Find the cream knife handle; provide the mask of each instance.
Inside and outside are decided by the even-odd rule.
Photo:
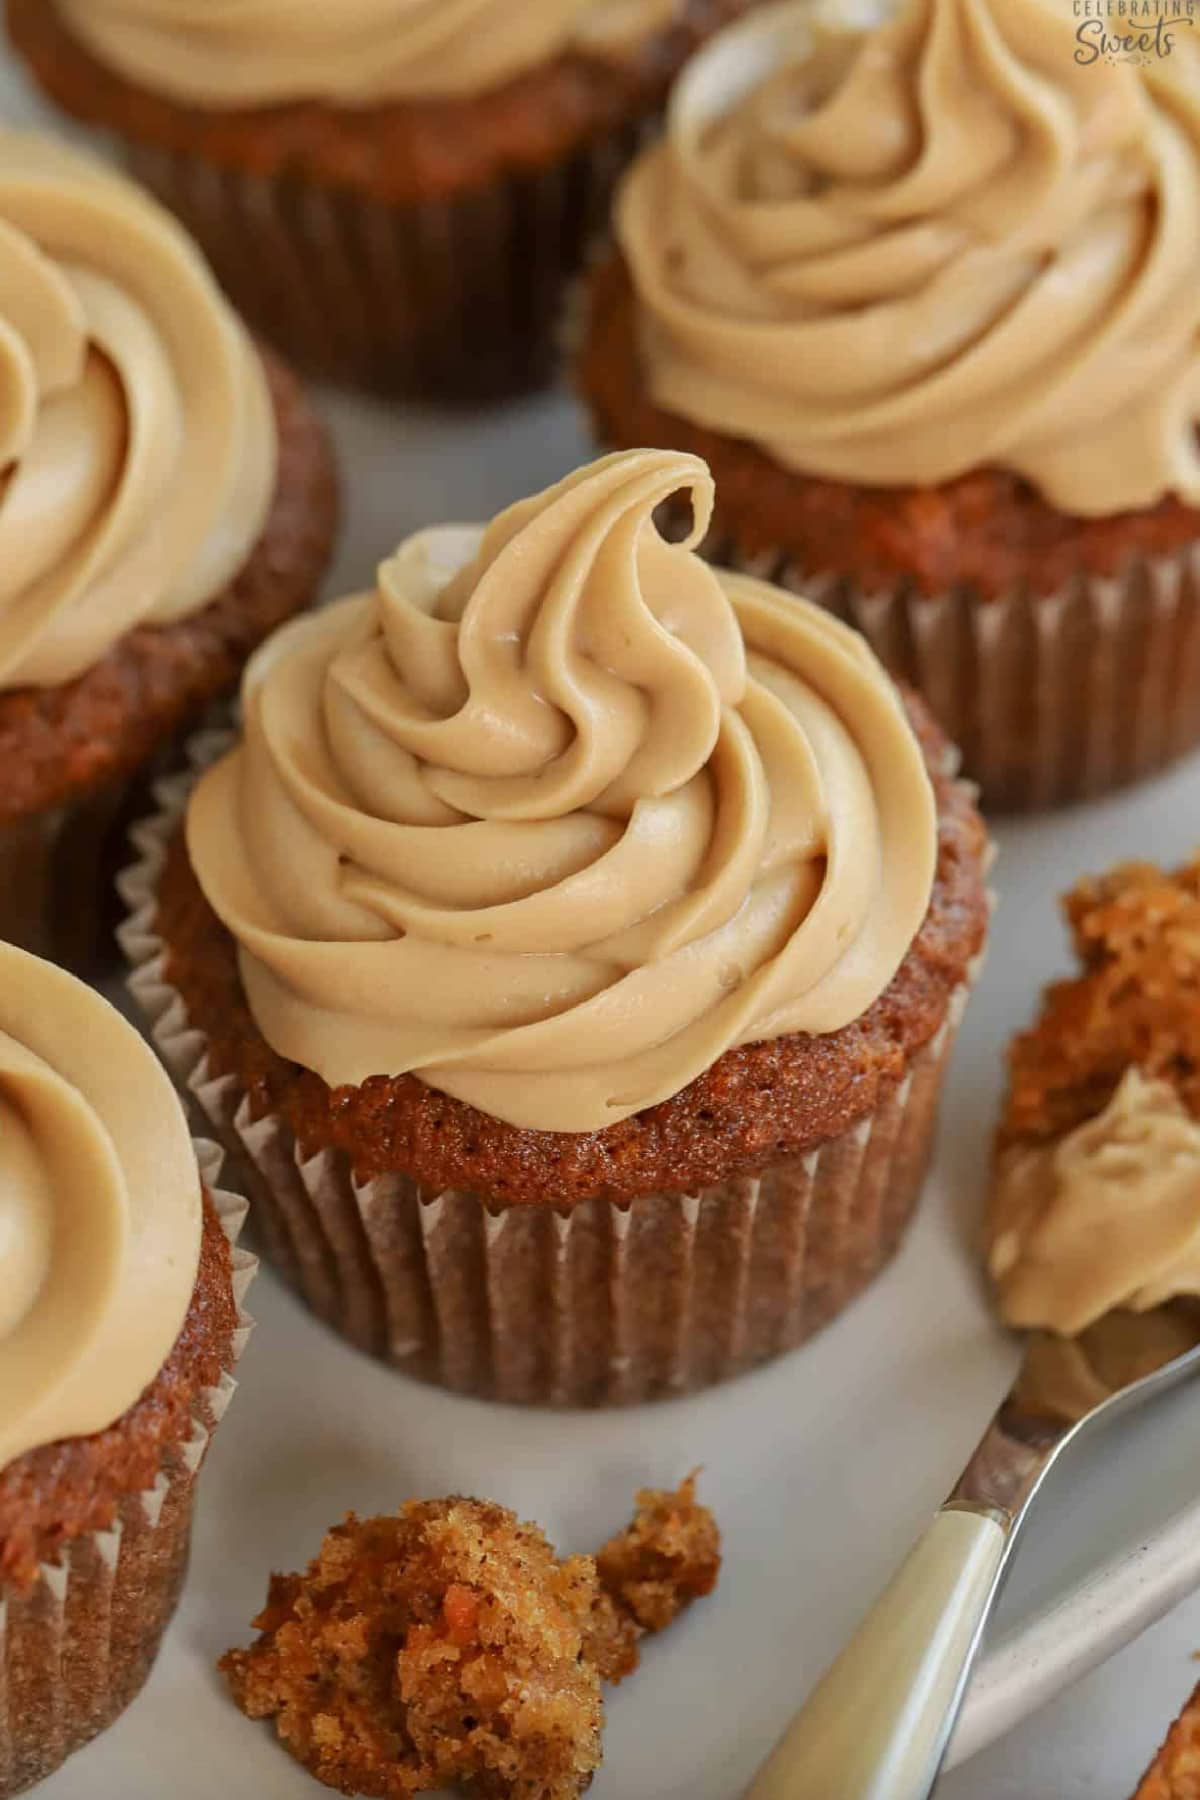
[[[827,1672],[748,1791],[746,1800],[926,1800],[936,1779],[982,1627],[998,1587],[1009,1532],[995,1512],[949,1507],[940,1512],[847,1646]]]

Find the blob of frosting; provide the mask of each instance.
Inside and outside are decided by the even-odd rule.
[[[0,1467],[33,1448],[106,1429],[135,1402],[166,1361],[185,1317],[195,1283],[201,1239],[201,1181],[182,1106],[154,1053],[108,1002],[78,979],[12,946],[0,944]]]
[[[681,0],[335,0],[57,0],[73,31],[102,62],[149,89],[190,104],[223,109],[317,99],[352,106],[386,101],[474,95],[500,86],[522,73],[571,50],[618,61],[676,18]]]
[[[657,403],[693,422],[755,443],[788,469],[859,485],[938,484],[985,465],[1019,472],[1064,512],[1094,516],[1152,505],[1168,494],[1200,506],[1200,30],[1179,29],[1170,55],[1147,63],[1079,60],[1074,16],[1054,0],[911,0],[893,15],[789,1],[755,11],[700,52],[675,87],[664,141],[642,154],[619,195],[618,235],[636,290],[645,376]]]
[[[578,1133],[601,1128],[675,1094],[733,1046],[795,1032],[830,1033],[859,1017],[888,986],[926,914],[936,858],[936,808],[922,753],[897,691],[860,637],[815,606],[748,578],[716,573],[694,553],[712,513],[712,478],[699,459],[657,450],[606,457],[479,528],[423,531],[381,567],[376,590],[285,628],[251,662],[244,685],[244,740],[198,784],[186,824],[192,861],[212,907],[237,938],[246,996],[268,1043],[336,1086],[406,1072],[512,1125]],[[694,527],[682,543],[663,539],[654,511],[682,491],[692,496]]]
[[[261,360],[195,247],[173,220],[134,184],[78,152],[36,134],[0,130],[0,592],[0,689],[59,685],[85,672],[135,625],[167,625],[200,610],[236,576],[259,536],[275,488],[277,447],[274,418]]]

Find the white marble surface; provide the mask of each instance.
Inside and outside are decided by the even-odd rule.
[[[234,1716],[211,1671],[215,1653],[242,1636],[271,1566],[289,1566],[310,1552],[321,1529],[344,1508],[385,1509],[412,1492],[485,1491],[539,1518],[564,1547],[585,1547],[617,1523],[638,1481],[672,1479],[698,1460],[727,1532],[729,1559],[723,1587],[611,1702],[607,1765],[592,1792],[600,1800],[732,1800],[786,1716],[887,1574],[960,1465],[1007,1380],[1013,1352],[991,1323],[976,1277],[972,1234],[1006,1038],[1030,1013],[1037,986],[1064,965],[1052,896],[1072,874],[1133,853],[1179,859],[1200,835],[1200,762],[1098,807],[1003,830],[997,879],[1002,901],[991,959],[965,1028],[947,1094],[946,1127],[922,1217],[899,1262],[868,1298],[804,1353],[688,1403],[613,1415],[552,1417],[477,1406],[416,1387],[359,1358],[316,1326],[267,1275],[251,1297],[261,1325],[206,1476],[188,1596],[146,1696],[115,1729],[42,1789],[47,1800],[209,1799],[217,1792],[290,1800],[317,1792],[262,1733]],[[446,516],[478,517],[564,471],[584,454],[579,425],[566,401],[547,400],[472,424],[327,398],[348,476],[349,521],[331,592],[357,587],[407,530]],[[1192,1681],[1189,1654],[1200,1645],[1200,1601],[1192,1600],[1068,1694],[942,1781],[941,1800],[1124,1800]],[[1162,1529],[1200,1490],[1200,1404],[1184,1394],[1058,1481],[1018,1565],[991,1648],[1003,1647],[1100,1565],[1161,1541]],[[0,112],[8,121],[36,119],[37,106],[0,62]],[[1027,1698],[1044,1677],[1030,1660]]]

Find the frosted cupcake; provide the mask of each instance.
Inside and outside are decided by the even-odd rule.
[[[718,575],[693,553],[709,522],[713,484],[696,458],[647,450],[600,461],[479,528],[422,532],[381,569],[377,588],[277,634],[247,672],[244,736],[186,798],[187,780],[166,793],[126,887],[137,912],[124,937],[161,1048],[244,1166],[273,1253],[320,1313],[359,1344],[450,1386],[515,1400],[584,1403],[637,1399],[699,1387],[795,1345],[839,1311],[888,1261],[915,1204],[930,1143],[942,1069],[986,928],[983,828],[927,713],[902,698],[860,637],[824,612],[743,576]],[[682,494],[695,510],[691,537],[669,545],[654,526],[656,508]]]
[[[691,51],[754,0],[337,0],[276,0],[250,7],[214,6],[209,0],[8,0],[9,32],[44,87],[68,112],[118,134],[136,170],[202,241],[228,291],[253,323],[303,366],[377,390],[477,397],[527,387],[550,373],[562,287],[607,216],[613,182],[660,111],[670,81]]]
[[[335,478],[324,434],[291,376],[256,350],[196,250],[172,219],[129,181],[43,136],[0,131],[0,456],[6,473],[0,497],[0,937],[65,961],[85,963],[94,949],[110,881],[103,862],[134,780],[220,697],[234,689],[249,652],[274,626],[310,602],[329,556],[336,510]]]
[[[40,1780],[113,1721],[135,1697],[149,1673],[184,1578],[196,1479],[209,1439],[234,1389],[231,1374],[248,1328],[238,1302],[252,1271],[251,1259],[230,1247],[245,1207],[210,1186],[219,1159],[214,1146],[192,1146],[180,1103],[153,1052],[105,1000],[62,970],[0,943],[0,1260],[0,1649],[6,1677],[0,1720],[0,1796],[11,1796]]]
[[[644,153],[618,196],[616,255],[597,271],[579,377],[603,444],[661,443],[705,456],[721,495],[710,550],[811,595],[860,627],[889,666],[924,692],[993,806],[1024,809],[1094,794],[1160,767],[1200,740],[1200,450],[1200,118],[1200,44],[1181,28],[1167,57],[1142,64],[1078,60],[1074,15],[1051,0],[913,0],[883,25],[837,22],[811,4],[771,6],[707,47],[675,88],[665,143]]]

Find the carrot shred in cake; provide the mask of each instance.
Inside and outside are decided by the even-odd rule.
[[[1051,985],[1035,1026],[1015,1039],[1010,1051],[1010,1090],[1000,1134],[1001,1145],[1055,1139],[1103,1110],[1129,1066],[1171,1082],[1193,1113],[1200,1117],[1200,858],[1200,853],[1174,874],[1147,863],[1126,862],[1104,876],[1081,882],[1062,902],[1082,970],[1077,977]]]
[[[250,1649],[229,1651],[220,1663],[238,1705],[252,1718],[273,1719],[281,1741],[320,1781],[345,1793],[394,1800],[459,1784],[487,1800],[576,1800],[601,1762],[602,1680],[617,1681],[637,1666],[639,1638],[662,1628],[715,1583],[720,1563],[718,1529],[688,1480],[675,1494],[644,1492],[634,1522],[593,1557],[558,1558],[540,1530],[493,1503],[460,1498],[409,1503],[395,1515],[359,1521],[353,1514],[330,1532],[305,1574],[273,1575],[266,1607],[254,1622],[261,1635]]]
[[[1200,1800],[1200,1687],[1196,1688],[1170,1732],[1161,1750],[1136,1791],[1133,1800]]]

